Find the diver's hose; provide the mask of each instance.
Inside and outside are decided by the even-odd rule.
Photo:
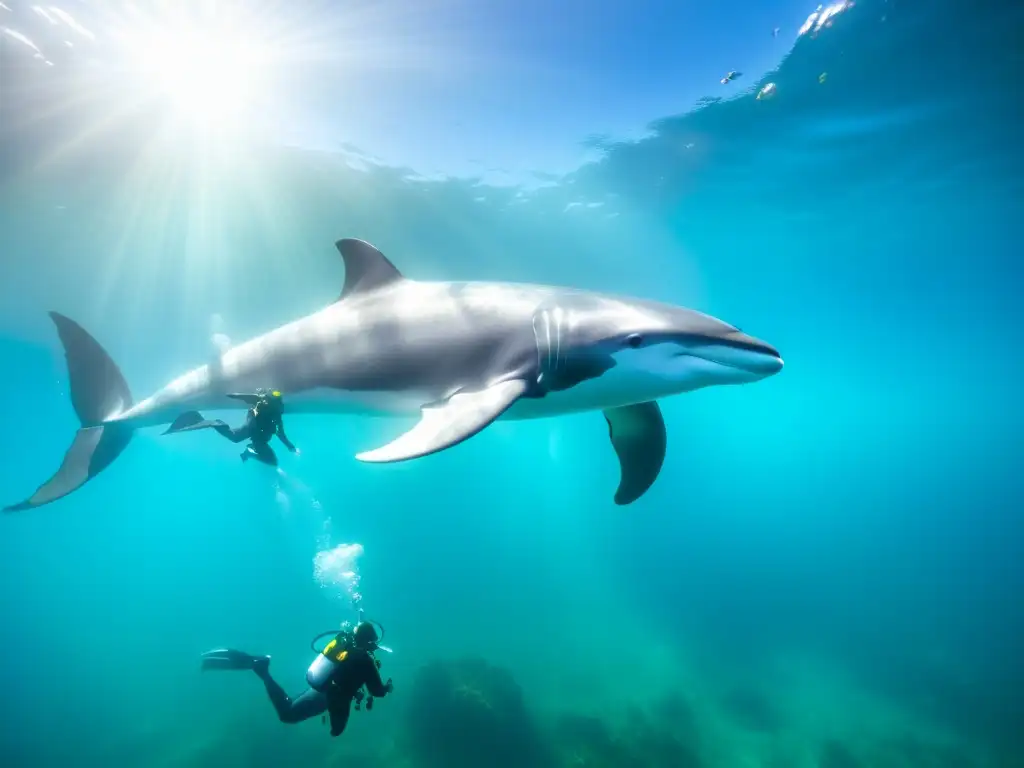
[[[310,649],[316,653],[322,653],[322,649],[318,649],[316,646],[317,641],[325,637],[332,636],[337,636],[343,630],[335,630],[331,629],[320,633],[313,637],[310,643]],[[379,634],[378,638],[377,649],[390,653],[394,651],[390,648],[379,643],[384,638],[386,631],[384,627],[378,621],[372,620],[367,621],[379,628]],[[363,610],[360,610],[360,623],[362,623]]]
[[[318,634],[311,639],[310,646],[311,650],[318,654],[322,653],[322,649],[318,649],[316,646],[317,641],[328,636],[335,636],[340,632],[332,629]]]

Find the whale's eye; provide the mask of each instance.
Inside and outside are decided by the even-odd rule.
[[[636,349],[642,346],[643,342],[643,337],[639,334],[631,334],[625,338],[625,342],[628,347]]]

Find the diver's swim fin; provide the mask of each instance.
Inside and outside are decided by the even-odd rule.
[[[167,434],[192,428],[204,421],[202,414],[197,411],[188,411],[179,415],[167,428],[163,434]]]
[[[255,656],[235,649],[217,649],[202,653],[201,671],[220,670],[254,670],[263,663],[269,663],[269,656]]]
[[[179,415],[168,427],[163,434],[164,435],[187,431],[191,431],[225,425],[225,422],[218,420],[207,420],[197,411],[189,411]]]

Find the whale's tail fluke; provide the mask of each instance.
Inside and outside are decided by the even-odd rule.
[[[112,463],[130,442],[133,430],[129,424],[116,422],[105,423],[132,406],[132,398],[126,382],[117,366],[100,344],[74,321],[52,311],[50,315],[56,326],[66,355],[72,403],[81,425],[57,472],[30,497],[21,503],[5,508],[5,512],[25,510],[52,502],[75,491]]]

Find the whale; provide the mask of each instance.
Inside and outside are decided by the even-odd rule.
[[[334,243],[344,265],[344,283],[335,301],[307,315],[222,351],[202,365],[182,374],[145,398],[136,402],[120,369],[103,347],[75,321],[59,313],[50,312],[66,357],[71,401],[80,426],[58,470],[28,498],[4,509],[18,512],[54,502],[84,486],[114,462],[141,428],[173,424],[200,409],[234,409],[248,407],[230,394],[271,388],[284,393],[285,414],[343,414],[413,418],[414,424],[391,441],[356,454],[363,463],[393,463],[424,457],[467,441],[496,420],[538,419],[591,411],[602,412],[620,469],[614,503],[627,506],[644,495],[660,475],[667,451],[667,431],[658,400],[711,386],[753,383],[779,373],[784,363],[777,349],[730,324],[696,310],[654,301],[566,287],[496,282],[423,282],[405,276],[374,244],[347,237]]]

